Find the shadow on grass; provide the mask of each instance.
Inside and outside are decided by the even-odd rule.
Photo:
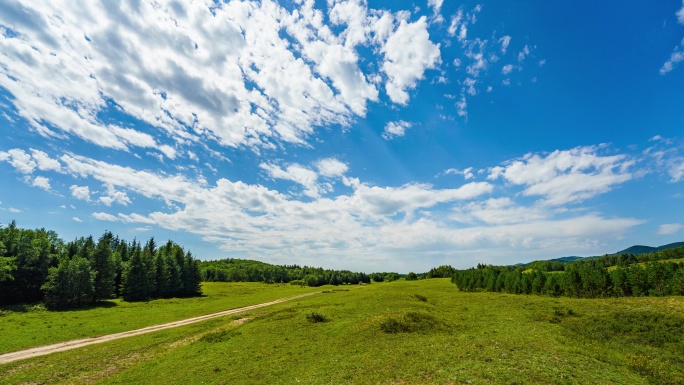
[[[51,310],[46,308],[44,304],[40,302],[32,303],[20,304],[6,305],[0,306],[0,315],[4,312],[11,313],[13,312],[18,313],[25,313],[46,311],[55,312],[65,312],[84,311],[101,308],[113,308],[119,305],[113,301],[99,301],[94,304],[90,304],[82,307],[62,309],[55,309]]]

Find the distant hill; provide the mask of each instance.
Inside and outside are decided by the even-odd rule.
[[[557,262],[568,263],[573,262],[579,259],[583,259],[583,257],[575,256],[568,256],[566,257],[562,257],[548,260],[552,262]]]
[[[609,255],[629,254],[633,254],[637,255],[642,254],[646,254],[658,251],[684,246],[684,242],[677,242],[655,247],[640,245],[636,245]],[[601,256],[578,257],[580,256],[568,256],[546,260],[539,260],[528,263],[519,263],[513,266],[526,266],[534,262],[553,262],[570,263],[582,259],[587,260],[599,258]]]
[[[613,254],[644,254],[653,252],[663,250],[684,246],[684,242],[675,242],[677,243],[672,243],[664,245],[658,247],[654,247],[639,245],[635,245],[623,250]]]

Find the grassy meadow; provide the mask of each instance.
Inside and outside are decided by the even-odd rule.
[[[0,366],[0,383],[200,384],[532,384],[680,384],[684,382],[684,297],[580,299],[486,293],[461,293],[445,278],[418,281],[400,281],[359,286],[321,287],[324,293],[238,315],[22,361]],[[217,284],[205,287],[204,299],[178,299],[172,304],[161,301],[152,301],[125,316],[111,313],[112,320],[101,314],[106,308],[57,313],[39,312],[55,329],[64,322],[73,327],[76,322],[60,320],[59,315],[78,313],[83,325],[127,322],[132,325],[139,314],[149,324],[157,313],[156,323],[196,315],[200,306],[195,301],[207,301],[206,312],[242,305],[250,294],[255,303],[303,292],[303,288],[252,284]],[[0,316],[0,344],[5,350],[8,330],[20,331],[6,322],[6,317],[15,317],[14,324],[39,324],[29,312]],[[251,290],[256,290],[248,295],[232,294]],[[48,343],[53,341],[34,341],[34,345]]]
[[[24,305],[0,307],[0,354],[47,344],[126,331],[163,323],[175,321],[244,306],[270,301],[307,292],[320,291],[319,289],[306,287],[302,288],[289,285],[270,285],[262,283],[235,283],[231,284],[204,282],[202,288],[204,293],[201,297],[160,299],[143,302],[128,302],[118,299],[103,301],[94,307],[60,311],[46,311],[43,305]]]

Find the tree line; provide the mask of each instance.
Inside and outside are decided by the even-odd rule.
[[[198,261],[188,252],[171,240],[158,248],[153,237],[144,245],[135,240],[129,244],[107,230],[96,242],[92,236],[78,238],[73,241],[65,242],[59,238],[56,232],[43,229],[20,229],[13,220],[9,225],[0,229],[0,305],[37,302],[42,300],[49,309],[62,309],[84,307],[102,300],[120,297],[127,301],[133,301],[195,295],[201,294],[201,276]]]
[[[282,283],[315,287],[329,284],[334,285],[353,284],[377,282],[389,282],[399,279],[399,273],[387,272],[366,274],[361,272],[354,272],[347,270],[337,270],[295,265],[274,265],[257,261],[228,258],[228,259],[200,262],[202,276],[203,280],[213,282],[249,282]]]
[[[565,296],[582,298],[644,296],[684,295],[684,264],[666,260],[684,258],[684,247],[680,247],[637,256],[630,254],[604,256],[593,259],[576,261],[565,265],[563,270],[537,270],[527,267],[479,265],[475,268],[464,270],[456,270],[452,277],[452,282],[462,291],[479,291],[502,292],[516,294],[539,294],[557,296]]]

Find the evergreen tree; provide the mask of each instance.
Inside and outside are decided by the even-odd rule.
[[[83,258],[77,256],[72,259],[65,259],[56,267],[51,267],[46,280],[41,289],[45,292],[45,304],[48,309],[62,309],[82,307],[92,300],[94,293],[94,288],[95,272],[91,271],[90,262]]]
[[[198,261],[193,258],[191,253],[189,251],[185,257],[185,261],[183,273],[183,295],[188,296],[195,296],[201,294],[201,281],[202,279],[200,267]]]
[[[106,231],[99,240],[95,248],[92,253],[91,266],[95,274],[93,302],[99,300],[112,298],[115,292],[116,273],[116,269],[114,261],[112,257],[112,251],[111,244],[113,237],[112,232]]]
[[[166,260],[166,254],[160,250],[155,257],[155,271],[156,269],[155,277],[156,275],[155,284],[156,282],[155,291],[155,297],[159,298],[163,298],[171,296],[170,274]]]
[[[144,262],[143,253],[140,247],[134,243],[133,249],[134,248],[130,261],[125,266],[122,278],[122,295],[125,301],[137,301],[148,300],[152,293],[151,286],[149,280],[150,275],[148,265]]]

